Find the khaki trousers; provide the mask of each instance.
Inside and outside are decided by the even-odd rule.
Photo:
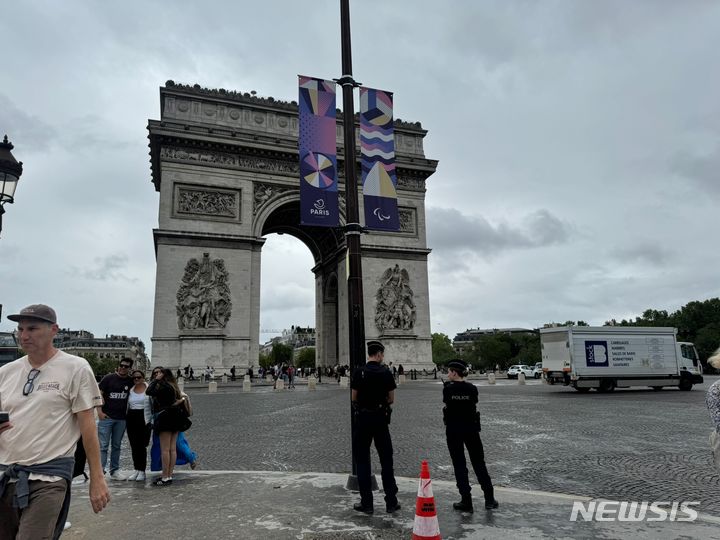
[[[0,502],[0,540],[52,540],[58,518],[65,499],[67,484],[66,480],[51,482],[36,480],[30,480],[29,485],[30,489],[28,506],[21,510],[12,506],[15,493],[15,483],[8,484]]]

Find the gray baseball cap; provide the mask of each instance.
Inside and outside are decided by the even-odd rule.
[[[35,304],[22,308],[18,314],[8,315],[7,318],[12,321],[17,322],[23,319],[35,319],[40,320],[54,324],[57,324],[57,319],[56,312],[49,306],[42,304]]]

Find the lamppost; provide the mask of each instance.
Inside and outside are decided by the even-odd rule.
[[[22,173],[22,162],[17,162],[11,152],[14,147],[8,140],[7,134],[0,145],[0,233],[2,230],[2,216],[5,212],[4,207],[5,203],[14,203],[14,195],[17,184]]]

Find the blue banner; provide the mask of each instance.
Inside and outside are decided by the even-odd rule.
[[[299,76],[299,139],[301,224],[306,225],[332,227],[339,226],[336,144],[336,105],[335,82],[303,76]]]

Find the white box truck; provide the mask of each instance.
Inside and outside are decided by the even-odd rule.
[[[593,388],[601,392],[608,392],[617,387],[646,386],[659,390],[667,386],[678,387],[682,390],[691,390],[693,385],[703,383],[702,369],[694,344],[676,341],[677,329],[665,327],[574,327],[556,327],[540,329],[543,377],[550,384],[560,383],[573,386],[579,392],[586,392]]]

